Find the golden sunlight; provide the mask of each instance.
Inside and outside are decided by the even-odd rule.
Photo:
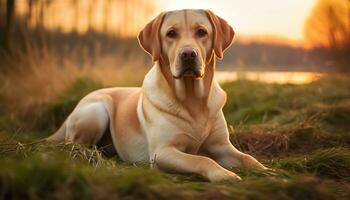
[[[153,0],[111,1],[96,0],[74,1],[53,1],[36,4],[34,8],[29,8],[30,4],[25,0],[19,0],[16,7],[17,13],[22,16],[31,18],[30,23],[33,26],[39,23],[44,25],[47,29],[59,29],[65,32],[77,31],[79,33],[84,33],[91,29],[98,31],[120,36],[135,36],[140,29],[152,18],[164,10],[170,10],[195,8],[210,9],[228,21],[235,29],[239,35],[246,35],[263,37],[267,36],[271,38],[277,36],[295,41],[303,41],[303,25],[316,0],[290,0],[286,1],[274,0],[248,0],[244,1],[240,0],[219,0],[215,1],[209,0],[175,0],[171,1]],[[138,8],[138,12],[133,12],[134,8]],[[42,23],[37,21],[42,19]],[[42,12],[44,7],[45,12]],[[30,16],[35,14],[35,17]]]
[[[167,10],[190,8],[195,8],[210,9],[228,21],[237,31],[239,33],[251,35],[276,35],[295,40],[303,40],[303,25],[311,10],[315,3],[315,0],[263,0],[265,1],[257,0],[219,0],[215,1],[209,0],[187,0],[165,1],[158,0],[160,7]]]

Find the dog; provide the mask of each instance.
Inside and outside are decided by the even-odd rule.
[[[262,169],[267,169],[253,157],[238,150],[230,143],[227,125],[222,109],[226,101],[226,94],[215,79],[215,59],[223,59],[223,53],[232,43],[234,36],[234,32],[231,26],[224,20],[209,10],[176,10],[162,13],[145,26],[138,36],[139,45],[151,55],[154,64],[145,77],[141,88],[110,88],[97,90],[87,95],[81,100],[56,133],[47,138],[47,142],[61,141],[94,145],[102,143],[111,145],[119,157],[124,161],[131,163],[148,163],[166,172],[198,174],[212,182],[242,180],[239,176],[227,169],[235,166]]]

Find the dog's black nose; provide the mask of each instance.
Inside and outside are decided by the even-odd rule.
[[[182,61],[189,61],[193,60],[192,61],[196,59],[197,58],[197,54],[196,50],[190,47],[185,47],[181,49],[180,53],[180,57]]]

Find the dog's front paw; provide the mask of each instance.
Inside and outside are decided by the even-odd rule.
[[[220,170],[215,170],[210,173],[207,178],[212,182],[233,182],[239,181],[243,180],[236,174],[228,170],[224,169],[218,169]]]
[[[261,170],[268,171],[271,169],[264,166],[264,165],[257,161],[255,164],[255,168]]]
[[[241,158],[242,163],[244,167],[252,168],[260,170],[268,170],[270,169],[266,167],[258,161],[253,157],[247,154],[243,154]]]

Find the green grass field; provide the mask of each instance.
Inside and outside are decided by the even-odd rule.
[[[231,134],[231,141],[239,149],[255,156],[274,171],[266,172],[236,168],[231,169],[242,177],[244,181],[233,183],[210,183],[195,175],[178,175],[163,173],[145,166],[136,166],[123,163],[117,157],[106,158],[95,148],[88,148],[78,145],[49,144],[31,143],[37,139],[45,137],[54,131],[73,108],[79,99],[90,91],[104,86],[87,78],[80,78],[71,88],[50,103],[34,107],[21,114],[9,114],[6,108],[6,102],[0,97],[0,199],[204,199],[344,199],[350,199],[350,79],[342,77],[329,77],[307,85],[279,85],[245,81],[239,81],[223,84],[223,88],[228,92],[228,101],[224,110]]]

